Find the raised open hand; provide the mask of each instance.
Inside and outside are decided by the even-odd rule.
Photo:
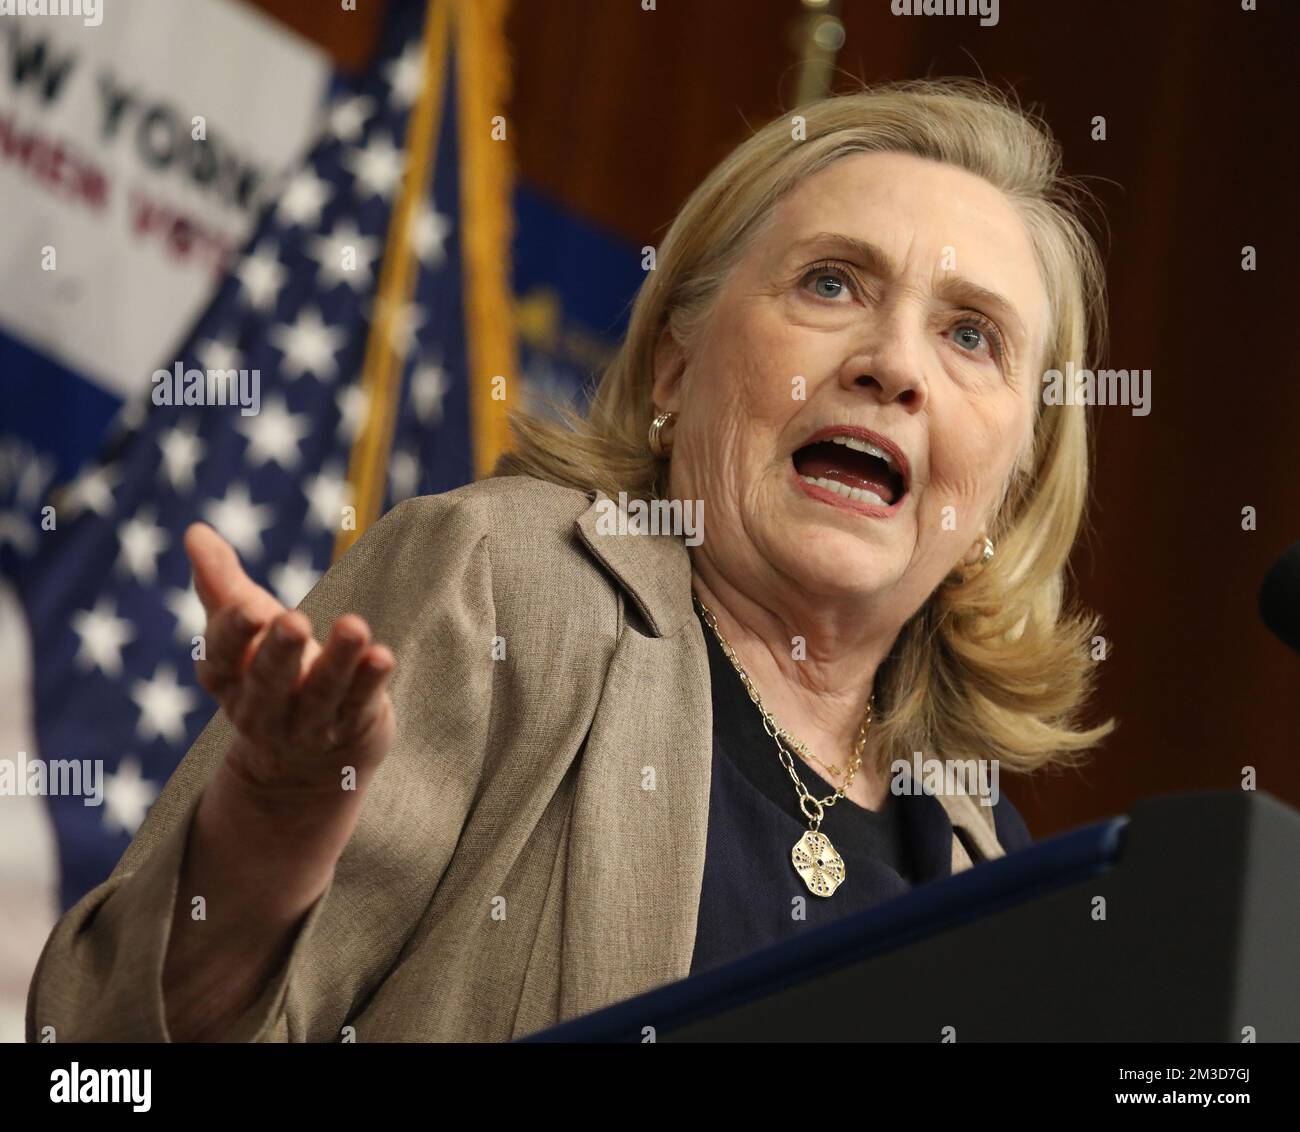
[[[388,648],[372,642],[370,628],[361,617],[349,613],[337,619],[323,648],[313,639],[311,623],[303,613],[289,609],[245,574],[234,549],[209,526],[196,522],[186,531],[185,548],[193,566],[196,591],[207,613],[206,657],[197,663],[198,682],[217,699],[239,735],[227,762],[249,785],[275,793],[339,789],[341,767],[355,766],[360,776],[377,766],[388,752],[394,737],[394,716],[386,685],[396,663]]]

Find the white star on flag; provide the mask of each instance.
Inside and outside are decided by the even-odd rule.
[[[285,226],[297,226],[305,228],[315,228],[320,222],[322,209],[329,202],[330,192],[328,184],[318,176],[310,165],[303,165],[287,183],[277,204],[277,216]]]
[[[442,421],[442,401],[449,388],[445,371],[436,363],[423,363],[412,372],[410,391],[412,406],[421,423],[436,425]]]
[[[371,285],[373,274],[372,266],[379,253],[379,242],[376,238],[364,236],[351,217],[336,222],[329,236],[316,236],[307,241],[311,258],[318,264],[322,288],[327,290],[344,281],[356,291],[364,291]],[[354,266],[350,268],[343,266],[344,254],[350,248],[354,259]]]
[[[336,461],[322,468],[321,472],[309,480],[304,492],[309,504],[308,514],[315,526],[328,532],[339,532],[342,528],[343,508],[350,503],[351,488]]]
[[[0,511],[0,547],[8,544],[14,546],[22,556],[27,557],[35,552],[37,544],[37,533],[33,523],[15,510]]]
[[[355,143],[361,135],[365,124],[374,113],[376,104],[372,98],[360,95],[340,99],[329,109],[329,127],[334,136],[347,143]]]
[[[349,444],[353,443],[365,425],[369,406],[369,396],[360,383],[352,383],[342,388],[335,400],[340,413],[340,420],[338,426],[338,436]]]
[[[390,97],[395,104],[403,108],[410,107],[418,97],[423,80],[424,62],[424,53],[422,45],[416,41],[405,48],[401,55],[388,64],[384,69],[384,75],[390,85]]]
[[[218,339],[209,339],[200,344],[195,351],[201,366],[206,370],[224,371],[242,368],[242,354],[228,334]]]
[[[122,483],[122,473],[116,465],[105,465],[85,471],[67,489],[62,505],[68,513],[67,517],[74,517],[85,510],[91,510],[103,519],[112,512],[114,504],[113,492]]]
[[[402,449],[394,452],[390,462],[389,479],[390,490],[394,501],[403,500],[413,495],[418,487],[420,470],[418,455],[408,450]]]
[[[293,325],[274,326],[269,335],[270,341],[284,356],[282,368],[287,378],[296,379],[309,372],[322,382],[331,381],[336,376],[338,367],[336,355],[348,338],[342,329],[325,324],[316,307],[303,307]]]
[[[193,489],[196,470],[204,458],[206,446],[197,435],[197,427],[192,418],[181,422],[159,436],[158,443],[162,458],[163,471],[171,487],[178,493],[188,493]]]
[[[287,471],[294,469],[301,459],[301,442],[312,431],[305,415],[289,413],[284,397],[276,396],[267,399],[262,405],[259,413],[251,416],[239,416],[235,426],[248,441],[245,460],[259,466],[272,462]]]
[[[46,490],[56,473],[56,462],[51,458],[29,450],[17,464],[6,469],[2,475],[12,493],[11,501],[23,510],[36,507],[44,498]]]
[[[351,150],[342,158],[345,165],[355,178],[359,188],[365,191],[363,195],[380,197],[386,201],[400,182],[405,164],[404,154],[389,138],[377,135],[364,147]]]
[[[168,664],[159,664],[151,680],[136,680],[130,693],[141,713],[136,727],[140,738],[145,741],[160,737],[171,743],[182,743],[185,737],[184,716],[198,706],[199,696],[191,689],[178,684],[175,668]]]
[[[157,559],[170,542],[169,536],[156,520],[156,509],[143,506],[135,516],[121,524],[118,534],[120,549],[117,565],[118,570],[129,575],[137,582],[144,585],[151,585],[157,579]]]
[[[420,331],[428,321],[428,315],[422,304],[414,301],[389,303],[376,297],[371,307],[376,318],[381,311],[392,310],[392,316],[387,325],[387,332],[390,345],[399,358],[404,358],[410,353],[417,340]]]
[[[133,756],[125,756],[120,760],[117,771],[107,773],[104,791],[104,809],[103,820],[105,827],[111,831],[121,830],[133,836],[143,821],[147,810],[159,793],[157,785],[142,777],[140,762]]]
[[[410,233],[411,243],[420,261],[427,266],[436,266],[442,263],[446,257],[444,243],[452,228],[449,218],[432,208],[428,203],[424,203],[417,214]]]
[[[239,264],[234,273],[241,285],[249,305],[258,311],[268,312],[272,310],[287,278],[287,270],[280,262],[272,246],[263,241],[254,252],[249,255]]]
[[[147,417],[148,403],[143,397],[134,397],[126,400],[112,419],[108,432],[115,439],[137,430],[144,422]]]
[[[73,628],[80,638],[79,648],[74,660],[77,666],[91,671],[97,668],[109,677],[119,676],[123,669],[121,649],[135,638],[135,631],[127,620],[116,615],[115,603],[109,596],[98,598],[93,609],[74,612],[71,620]]]
[[[302,600],[319,579],[321,573],[312,567],[310,554],[303,550],[297,550],[291,556],[288,562],[272,568],[268,573],[269,579],[280,601],[289,608],[295,608]]]
[[[255,505],[251,501],[247,485],[231,484],[223,498],[210,500],[204,508],[203,517],[212,526],[246,559],[259,558],[264,552],[261,535],[273,523],[274,509],[271,505]]]
[[[174,588],[169,590],[164,600],[167,608],[177,622],[175,633],[176,639],[186,645],[191,645],[194,637],[203,635],[206,628],[206,612],[191,580],[189,586],[185,589]]]

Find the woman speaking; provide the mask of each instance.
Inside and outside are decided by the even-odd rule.
[[[926,80],[824,99],[770,124],[732,152],[684,204],[637,298],[627,337],[584,416],[515,416],[514,448],[489,480],[396,506],[322,579],[298,610],[288,610],[243,574],[234,551],[206,526],[191,527],[186,542],[209,623],[199,677],[221,707],[179,767],[110,878],[63,916],[47,943],[28,998],[30,1040],[426,1041],[512,1039],[727,961],[1024,844],[1025,825],[997,792],[998,769],[1023,774],[1090,748],[1110,729],[1078,724],[1091,677],[1092,617],[1069,607],[1063,578],[1087,495],[1088,432],[1083,407],[1043,403],[1043,371],[1083,365],[1102,328],[1102,274],[1047,131],[994,93],[970,82]],[[700,520],[696,538],[609,519],[619,498]],[[907,767],[979,767],[979,789],[922,789]]]

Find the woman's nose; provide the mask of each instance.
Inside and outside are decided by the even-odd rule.
[[[897,314],[887,319],[882,317],[866,335],[858,350],[845,360],[841,373],[841,385],[852,390],[874,389],[883,403],[897,401],[914,412],[925,405],[927,390],[921,360],[920,331],[907,326],[901,316]]]

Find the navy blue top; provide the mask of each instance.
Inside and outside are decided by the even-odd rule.
[[[940,800],[927,794],[887,795],[880,811],[871,811],[844,797],[826,811],[821,828],[845,862],[845,880],[829,898],[811,894],[791,862],[791,849],[809,827],[800,814],[798,796],[759,712],[708,625],[699,617],[708,647],[713,710],[713,749],[705,866],[691,974],[713,967],[903,893],[913,885],[950,875],[953,829]],[[1004,797],[993,807],[998,841],[1008,853],[1031,843],[1021,816]],[[835,788],[796,756],[794,763],[807,789],[820,799]]]

